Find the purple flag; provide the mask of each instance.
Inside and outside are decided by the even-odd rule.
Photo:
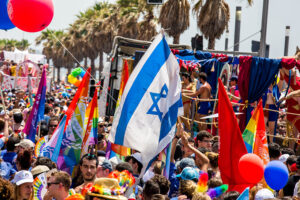
[[[37,93],[35,97],[35,101],[31,112],[29,117],[23,130],[23,132],[27,135],[27,139],[29,139],[33,142],[35,142],[35,137],[37,130],[37,126],[38,122],[44,119],[45,102],[45,98],[47,85],[46,74],[46,70],[44,66],[42,74]]]

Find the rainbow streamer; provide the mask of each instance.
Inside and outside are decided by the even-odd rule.
[[[224,184],[220,186],[217,186],[219,187],[209,189],[206,194],[210,196],[211,199],[219,197],[221,194],[225,193],[228,189],[228,185]]]
[[[204,172],[200,174],[198,183],[197,184],[197,192],[202,192],[202,193],[207,191],[208,189],[208,184],[207,186],[208,178],[208,174],[205,172]]]
[[[45,174],[46,173],[43,173],[41,174],[37,177],[34,179],[33,186],[34,195],[33,198],[35,200],[43,200],[43,198],[47,191],[47,180]]]
[[[48,141],[48,136],[45,136],[41,138],[37,141],[34,152],[35,154],[36,159],[38,156],[39,158],[39,156],[41,153],[43,149]]]

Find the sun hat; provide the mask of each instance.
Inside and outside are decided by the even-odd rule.
[[[33,177],[31,173],[31,172],[24,170],[22,170],[18,172],[15,175],[13,181],[12,179],[12,183],[14,183],[18,186],[25,183],[32,183],[33,181]]]
[[[20,146],[24,148],[34,148],[35,146],[35,145],[31,140],[27,139],[24,139],[22,140],[14,146]]]
[[[16,144],[15,146],[19,146],[25,148],[34,148],[35,146],[35,145],[31,140],[27,139],[23,139],[22,141],[21,139],[21,142]]]
[[[195,168],[189,167],[185,167],[180,174],[179,173],[176,177],[180,178],[184,180],[193,180],[197,179],[198,181],[199,177],[199,173]]]
[[[35,167],[31,170],[31,172],[33,176],[40,174],[44,172],[47,172],[51,170],[46,166],[44,165],[39,165]]]

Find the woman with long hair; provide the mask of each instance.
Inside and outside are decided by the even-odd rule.
[[[33,198],[33,177],[30,171],[23,170],[16,173],[14,178],[12,181],[14,184],[15,185],[14,190],[14,195],[13,200],[32,200]]]

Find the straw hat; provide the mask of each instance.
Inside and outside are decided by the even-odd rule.
[[[120,187],[117,179],[109,178],[99,178],[95,180],[94,185],[91,189],[91,190],[87,192],[87,195],[95,197],[99,197],[110,200],[127,200],[127,198],[126,197],[121,194],[123,194],[123,190]]]

